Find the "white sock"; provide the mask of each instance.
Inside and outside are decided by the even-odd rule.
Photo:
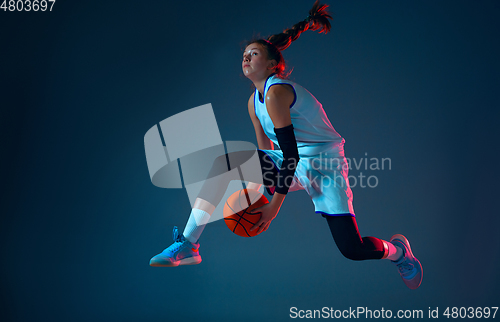
[[[390,242],[383,241],[385,242],[387,247],[388,247],[388,254],[386,258],[387,259],[391,259],[389,260],[395,261],[399,260],[403,254],[403,250],[400,247],[396,246]]]
[[[207,212],[200,209],[193,208],[183,233],[184,237],[192,243],[196,243],[210,218],[211,214]]]

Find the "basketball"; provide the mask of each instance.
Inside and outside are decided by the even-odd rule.
[[[269,202],[265,196],[258,191],[250,189],[243,189],[232,194],[227,200],[223,210],[224,220],[229,229],[236,234],[243,237],[252,237],[257,235],[258,228],[252,231],[249,230],[253,226],[261,219],[261,213],[252,212],[253,209],[261,207]]]

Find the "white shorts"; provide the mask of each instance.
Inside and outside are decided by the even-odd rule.
[[[293,181],[290,187],[289,192],[301,190],[306,190],[315,205],[315,212],[330,216],[351,214],[351,216],[355,216],[352,203],[353,195],[349,185],[348,176],[348,165],[344,156],[343,148],[328,150],[319,154],[311,156],[307,156],[301,155],[295,172]],[[260,150],[267,154],[272,160],[278,172],[283,160],[283,155],[281,150]],[[268,190],[269,194],[274,194],[274,188]]]

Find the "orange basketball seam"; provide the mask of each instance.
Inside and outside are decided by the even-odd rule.
[[[240,219],[230,218],[231,217],[225,218],[228,220],[236,221],[238,225],[239,222],[240,224],[240,220],[241,218],[242,219],[251,224],[255,225],[258,222],[253,222],[248,220],[248,219],[245,218],[240,216],[240,218]],[[260,218],[259,219],[260,221]]]
[[[227,199],[224,210],[225,214],[224,215],[225,223],[232,232],[243,237],[252,237],[258,235],[255,231],[248,230],[256,224],[262,215],[261,212],[251,212],[256,208],[263,206],[269,202],[265,196],[261,193],[259,191],[247,189],[242,189],[233,194]],[[243,208],[242,204],[246,202],[251,204]],[[240,207],[239,211],[235,211],[237,207]],[[230,215],[226,216],[228,212],[232,212]],[[242,198],[244,193],[246,200]]]

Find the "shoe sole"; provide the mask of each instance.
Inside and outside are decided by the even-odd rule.
[[[411,280],[407,280],[402,277],[403,281],[404,281],[405,285],[411,289],[417,289],[421,284],[423,277],[423,269],[421,264],[417,258],[413,255],[410,244],[406,237],[400,234],[395,234],[390,240],[391,243],[393,240],[397,240],[402,243],[406,245],[408,252],[414,260],[419,265],[420,269],[417,273],[412,279],[413,280],[419,276],[419,281],[418,285],[411,284]]]
[[[176,267],[182,265],[195,265],[201,263],[202,260],[200,255],[195,257],[191,257],[187,258],[171,263],[166,264],[156,263],[150,263],[150,266],[155,267]]]

